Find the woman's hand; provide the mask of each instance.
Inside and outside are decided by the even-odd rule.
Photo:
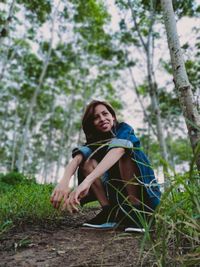
[[[51,202],[55,209],[56,207],[58,209],[63,198],[64,202],[68,199],[70,191],[69,185],[71,177],[72,177],[83,159],[83,155],[82,154],[78,154],[69,162],[65,169],[63,177],[59,184],[55,187],[51,196]]]
[[[64,200],[63,206],[62,208],[63,210],[66,209],[71,213],[78,211],[78,209],[77,205],[80,205],[80,199],[84,197],[88,194],[91,184],[91,183],[86,180],[88,179],[85,179],[75,190],[70,193],[68,198]]]
[[[51,196],[50,200],[53,206],[53,207],[58,209],[60,206],[60,204],[63,198],[64,202],[68,199],[68,198],[70,191],[69,187],[67,183],[62,182],[58,184],[53,191]]]

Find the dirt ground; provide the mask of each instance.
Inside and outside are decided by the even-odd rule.
[[[139,257],[140,243],[143,236],[140,234],[129,234],[125,233],[121,230],[100,231],[98,230],[86,230],[81,228],[80,224],[86,220],[94,216],[98,211],[97,209],[90,209],[81,214],[77,214],[72,217],[67,216],[58,224],[47,223],[39,224],[31,223],[23,225],[17,229],[13,229],[1,238],[0,242],[0,267],[16,267],[20,266],[27,267],[33,267],[37,266],[44,267],[52,266],[79,267],[95,267],[100,266],[105,267],[112,266],[116,267],[143,266],[153,266],[149,261],[142,263],[138,261]]]

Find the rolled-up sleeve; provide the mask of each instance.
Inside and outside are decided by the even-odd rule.
[[[73,149],[72,154],[73,159],[76,155],[81,154],[83,155],[84,159],[87,159],[92,153],[92,149],[90,147],[86,146],[81,146],[81,147]]]
[[[128,151],[132,152],[133,146],[132,142],[128,140],[124,139],[113,138],[109,144],[108,146],[108,150],[112,149],[113,148],[119,148],[119,147],[123,148],[127,151]]]

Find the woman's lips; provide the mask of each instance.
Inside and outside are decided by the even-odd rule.
[[[101,125],[99,126],[103,129],[106,129],[109,125],[109,123],[104,123]]]

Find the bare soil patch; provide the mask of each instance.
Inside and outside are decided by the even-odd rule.
[[[116,230],[109,231],[89,230],[82,229],[79,225],[86,220],[94,216],[99,211],[96,209],[91,209],[72,216],[67,216],[57,224],[46,222],[42,224],[35,224],[28,223],[12,230],[1,238],[0,249],[0,266],[11,267],[15,266],[33,267],[37,266],[46,267],[50,266],[81,267],[93,267],[102,266],[106,267],[114,266],[116,267],[141,266],[141,262],[138,262],[140,246],[140,242],[142,238],[142,234],[126,234],[122,231]],[[144,266],[150,265],[145,262]]]

